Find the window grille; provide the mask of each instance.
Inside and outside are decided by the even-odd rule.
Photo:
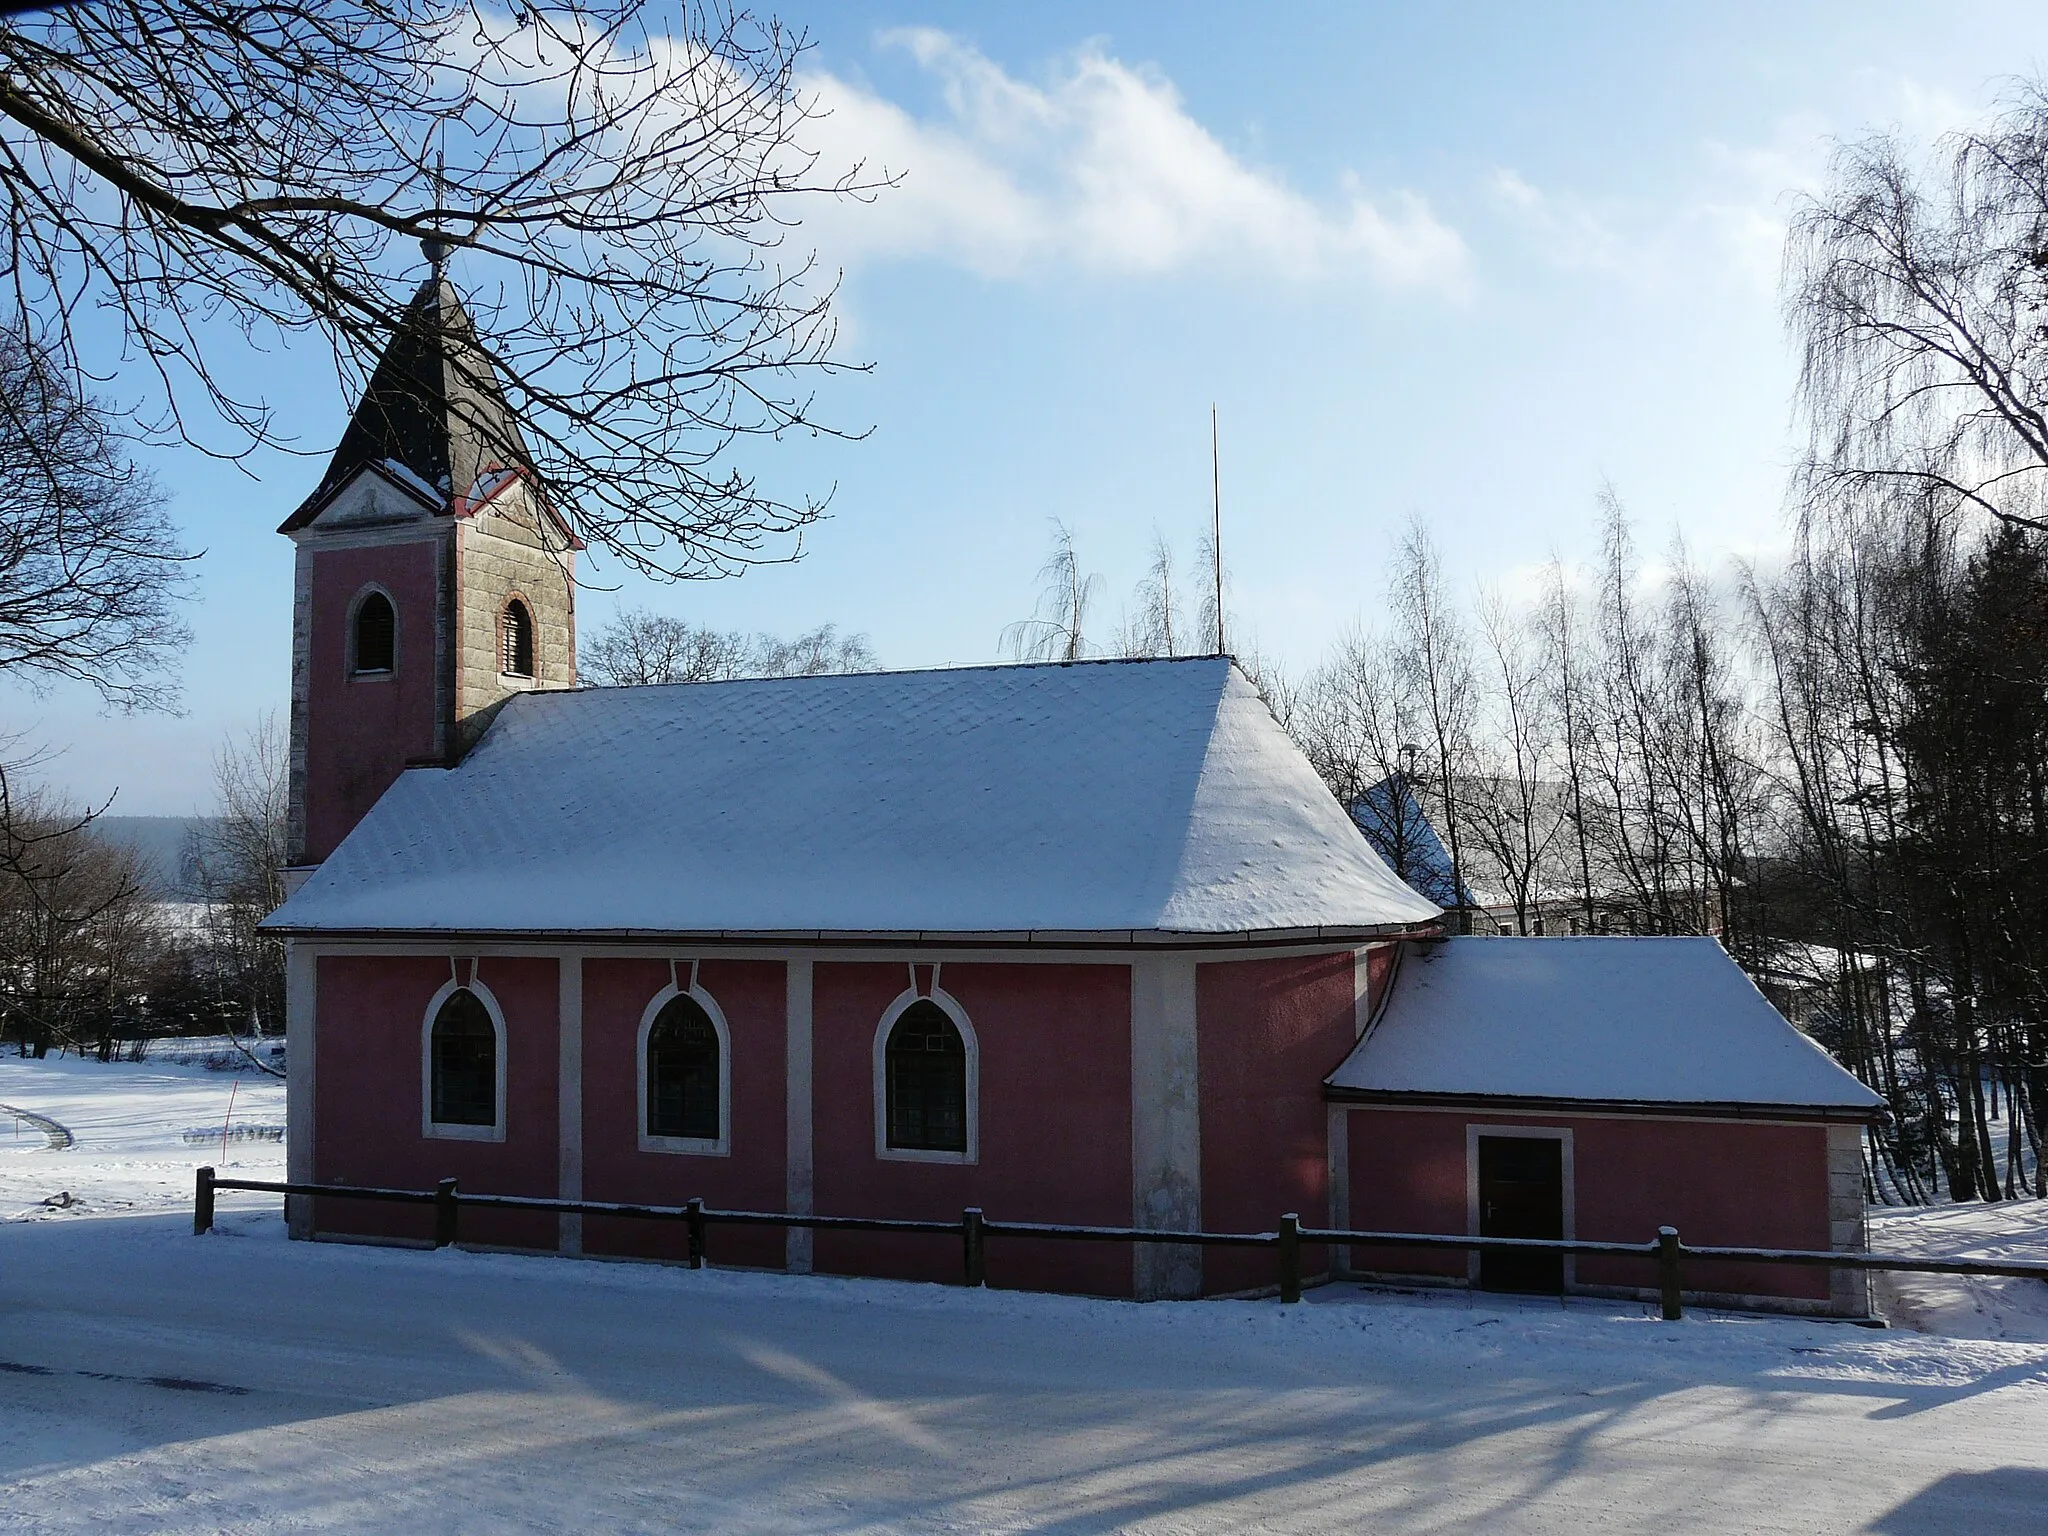
[[[646,1082],[647,1105],[646,1128],[648,1136],[716,1141],[720,1135],[720,1044],[716,1030],[704,1009],[688,995],[678,995],[663,1007],[649,1030],[647,1041]]]
[[[887,1144],[890,1148],[963,1152],[967,1151],[966,1053],[960,1032],[942,1008],[928,1000],[919,1000],[904,1011],[890,1031],[886,1047]]]
[[[507,604],[501,618],[501,671],[507,675],[530,678],[535,676],[535,648],[532,616],[526,605],[517,598]]]
[[[452,993],[437,1012],[431,1033],[431,1119],[440,1125],[495,1126],[497,1119],[497,1040],[492,1018],[479,997],[465,988]]]
[[[382,593],[370,592],[357,607],[354,630],[352,671],[357,675],[387,673],[393,671],[395,655],[395,613],[389,600]]]

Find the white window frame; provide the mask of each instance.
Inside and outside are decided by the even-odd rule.
[[[875,1154],[878,1160],[969,1165],[979,1164],[979,1051],[977,1037],[966,1012],[957,1000],[938,987],[935,966],[933,982],[928,992],[920,992],[914,984],[892,1001],[882,1015],[873,1039],[873,1097]],[[960,1033],[965,1053],[965,1152],[888,1146],[887,1041],[897,1021],[908,1008],[922,1000],[935,1004],[948,1016]]]
[[[360,682],[383,682],[392,680],[398,675],[402,642],[398,603],[389,590],[379,582],[365,583],[352,597],[347,612],[344,640],[344,671],[346,680]],[[357,625],[362,605],[371,594],[382,596],[391,609],[393,620],[392,666],[387,670],[363,672],[356,667]]]
[[[677,975],[646,1006],[636,1034],[636,1117],[639,1150],[646,1152],[721,1157],[731,1156],[731,1038],[728,1023],[714,998],[697,983],[694,964],[689,968],[690,982],[684,986]],[[719,1135],[715,1138],[653,1136],[648,1129],[648,1043],[653,1026],[662,1009],[678,996],[689,996],[705,1013],[715,1030],[719,1051],[718,1083]]]
[[[476,976],[476,963],[470,961],[468,981],[460,981],[451,962],[451,978],[439,988],[428,1005],[421,1025],[421,1103],[422,1133],[425,1138],[493,1142],[506,1140],[506,1103],[508,1032],[502,1010],[495,996]],[[438,1012],[455,991],[467,989],[479,998],[491,1020],[496,1036],[494,1056],[495,1076],[494,1124],[487,1126],[459,1125],[436,1122],[433,1118],[433,1068],[432,1031]]]
[[[1562,1241],[1576,1240],[1574,1131],[1569,1127],[1466,1123],[1468,1190],[1468,1235],[1481,1237],[1479,1142],[1481,1137],[1555,1140],[1560,1142],[1562,1221]],[[1576,1254],[1563,1254],[1562,1277],[1563,1289],[1569,1293],[1576,1285]],[[1480,1279],[1481,1251],[1475,1250],[1468,1255],[1468,1284],[1476,1290]]]

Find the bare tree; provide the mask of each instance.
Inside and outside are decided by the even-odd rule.
[[[1118,654],[1127,658],[1173,657],[1194,652],[1196,615],[1182,595],[1172,546],[1163,533],[1154,529],[1150,564],[1134,596],[1134,611],[1127,616],[1117,646]]]
[[[1101,576],[1081,572],[1071,528],[1062,520],[1053,520],[1053,548],[1038,573],[1039,597],[1033,617],[1006,626],[1001,637],[1001,647],[1018,660],[1077,661],[1087,656],[1086,625],[1101,588]]]
[[[1551,884],[1546,878],[1566,822],[1564,793],[1555,775],[1555,725],[1529,625],[1522,622],[1497,594],[1482,596],[1478,614],[1491,666],[1488,728],[1466,801],[1470,837],[1496,867],[1514,912],[1516,933],[1532,934],[1539,904]]]
[[[1293,736],[1332,793],[1352,814],[1367,792],[1404,769],[1400,681],[1391,662],[1390,646],[1377,634],[1354,629],[1344,635],[1324,663],[1311,672],[1296,695],[1290,723]]]
[[[1464,822],[1458,789],[1471,773],[1475,696],[1469,641],[1462,619],[1443,586],[1440,558],[1420,519],[1410,522],[1396,556],[1390,596],[1395,625],[1391,657],[1414,718],[1403,726],[1421,746],[1427,766],[1416,778],[1440,820],[1451,863],[1453,902],[1462,902],[1466,883],[1463,854]]]
[[[236,1040],[284,1033],[285,978],[284,942],[260,930],[258,923],[286,899],[282,872],[288,864],[289,741],[274,715],[266,715],[243,739],[224,744],[214,759],[216,802],[214,814],[194,830],[189,850],[205,905],[203,969],[218,1002],[218,1014]],[[277,1070],[243,1044],[244,1054],[267,1072]]]
[[[1586,789],[1591,753],[1587,665],[1580,605],[1570,587],[1562,561],[1554,557],[1548,569],[1539,620],[1551,708],[1558,725],[1558,741],[1566,791],[1566,817],[1571,833],[1576,885],[1588,933],[1596,927],[1596,907],[1592,863],[1592,838]]]
[[[73,377],[114,375],[101,326],[115,326],[128,378],[148,378],[146,429],[232,456],[294,436],[271,402],[237,389],[221,348],[319,336],[350,395],[399,329],[422,274],[417,253],[455,254],[483,342],[466,395],[503,387],[557,509],[629,567],[662,576],[702,576],[789,554],[821,504],[764,487],[745,440],[833,431],[814,409],[811,383],[834,372],[833,278],[782,244],[809,199],[867,193],[881,183],[860,169],[824,169],[803,144],[816,109],[797,84],[804,37],[725,5],[685,0],[660,31],[638,0],[539,0],[498,11],[463,0],[302,0],[267,6],[190,6],[170,0],[57,6],[0,22],[0,207],[6,219],[0,299],[18,328],[41,337]]]
[[[608,686],[683,683],[871,671],[880,665],[866,634],[842,634],[830,623],[790,639],[694,626],[679,618],[643,610],[627,610],[599,630],[579,657],[579,671],[587,682]]]
[[[118,1028],[139,1013],[163,939],[154,908],[145,893],[138,855],[100,841],[89,828],[92,817],[21,784],[19,774],[0,770],[0,1025],[16,1036],[23,1054],[45,1055],[52,1045],[77,1049],[96,1048],[103,1059],[110,1059]]]
[[[174,612],[186,582],[187,556],[163,511],[161,495],[150,479],[123,456],[105,409],[74,392],[71,380],[18,332],[0,328],[0,673],[37,685],[64,678],[93,687],[107,704],[124,709],[169,707],[178,697],[177,672],[170,667],[189,636]]]
[[[1787,257],[1787,318],[1803,355],[1798,398],[1811,433],[1804,483],[1809,508],[1861,522],[1881,507],[1922,504],[1939,516],[1972,511],[2034,529],[2048,528],[2048,343],[2040,319],[2048,297],[2048,86],[2035,79],[2017,86],[1989,126],[1943,140],[1936,166],[1923,173],[1896,137],[1874,137],[1838,150],[1827,190],[1803,203],[1793,221]]]

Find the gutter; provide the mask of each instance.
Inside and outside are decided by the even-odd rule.
[[[1391,1090],[1348,1087],[1325,1081],[1324,1094],[1326,1102],[1417,1109],[1458,1109],[1482,1112],[1657,1116],[1696,1118],[1756,1119],[1761,1118],[1878,1124],[1889,1114],[1883,1106],[1811,1105],[1747,1101],[1683,1101],[1557,1097],[1549,1096]]]

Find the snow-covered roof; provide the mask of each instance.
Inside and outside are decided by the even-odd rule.
[[[1792,1108],[1861,1114],[1879,1109],[1884,1101],[1784,1020],[1712,938],[1462,938],[1404,946],[1386,999],[1365,1037],[1327,1082],[1339,1097],[1512,1098],[1653,1105]]]
[[[459,767],[408,770],[268,924],[284,931],[669,934],[1173,935],[1346,934],[1415,926],[1439,914],[1387,870],[1236,667],[1224,659],[990,667],[515,695]]]

